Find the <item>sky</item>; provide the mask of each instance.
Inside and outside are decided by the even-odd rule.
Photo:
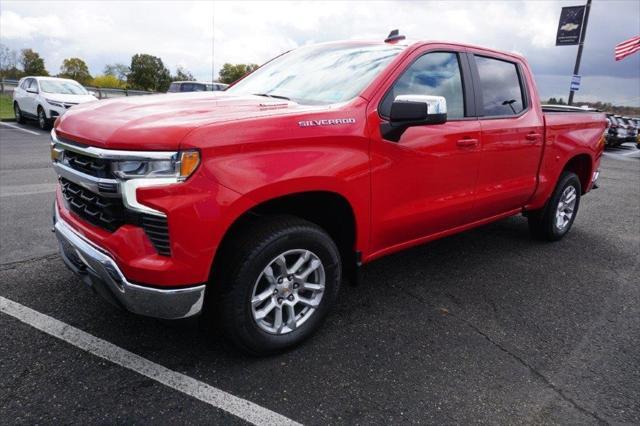
[[[366,39],[381,40],[395,27],[412,40],[440,40],[469,43],[524,54],[531,63],[542,99],[553,96],[567,98],[578,46],[555,47],[555,36],[561,7],[584,4],[586,0],[490,1],[301,1],[126,1],[28,1],[0,0],[0,43],[13,49],[34,48],[43,58],[50,73],[58,73],[63,58],[80,57],[86,61],[93,76],[102,73],[105,65],[118,62],[128,64],[133,53],[146,53],[161,57],[166,66],[173,72],[181,65],[201,80],[212,80],[224,63],[262,63],[283,52],[306,44],[345,39]],[[577,102],[599,100],[621,105],[640,106],[640,52],[617,63],[614,59],[614,46],[618,43],[640,34],[640,0],[593,0],[581,66],[582,86],[575,98]]]

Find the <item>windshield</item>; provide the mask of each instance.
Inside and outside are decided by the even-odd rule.
[[[89,93],[81,86],[77,83],[73,81],[57,80],[40,80],[40,86],[42,91],[46,93],[66,94],[79,95],[85,95]]]
[[[358,95],[363,89],[404,47],[389,45],[346,45],[321,45],[300,48],[279,57],[260,68],[225,91],[234,94],[250,94],[289,99],[302,104],[328,104],[348,101]]]

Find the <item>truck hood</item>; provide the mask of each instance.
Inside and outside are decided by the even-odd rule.
[[[233,120],[237,121],[260,117],[293,114],[311,111],[321,111],[331,108],[327,106],[302,106],[294,102],[252,95],[242,96],[211,92],[186,93],[138,96],[94,102],[76,106],[70,110],[56,122],[56,133],[61,137],[84,144],[110,149],[151,150],[178,150],[182,140],[189,132],[198,127]]]

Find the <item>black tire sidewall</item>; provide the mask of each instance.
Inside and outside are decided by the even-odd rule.
[[[45,111],[41,106],[38,110],[37,117],[38,125],[41,130],[48,130],[49,126]],[[41,113],[44,117],[43,123],[42,121],[41,123],[40,117]]]
[[[300,343],[309,337],[319,328],[335,301],[340,284],[341,276],[341,263],[339,253],[333,241],[322,231],[313,227],[297,228],[283,232],[277,237],[266,243],[263,248],[247,258],[233,279],[233,286],[230,290],[230,306],[225,307],[231,310],[227,316],[232,322],[226,325],[230,330],[233,340],[240,340],[239,344],[250,352],[262,354],[277,352]],[[310,318],[295,331],[282,335],[271,334],[259,328],[253,319],[250,303],[255,282],[266,266],[276,257],[282,253],[293,249],[306,249],[314,253],[322,262],[325,272],[325,290],[320,304]]]
[[[24,122],[24,118],[21,110],[18,104],[16,102],[14,105],[14,114],[16,121],[16,122],[21,124]]]
[[[579,178],[576,174],[569,172],[565,172],[561,177],[555,190],[548,204],[545,220],[545,230],[553,240],[558,240],[565,236],[570,230],[577,216],[580,204],[581,192],[581,186]],[[558,205],[564,191],[568,186],[573,186],[576,191],[576,202],[572,217],[567,225],[561,230],[557,227],[555,217]]]

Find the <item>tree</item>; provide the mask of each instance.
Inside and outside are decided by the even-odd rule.
[[[219,81],[223,83],[230,84],[236,81],[259,67],[257,64],[235,64],[225,63],[219,73]]]
[[[172,77],[172,81],[195,81],[195,77],[187,70],[184,68],[180,66],[177,67],[176,74]]]
[[[22,49],[21,54],[20,62],[22,66],[25,75],[44,76],[48,76],[49,74],[45,67],[44,61],[39,54],[31,49]]]
[[[126,82],[129,72],[130,74],[130,69],[127,65],[119,63],[109,64],[105,66],[104,71],[104,75],[114,76],[122,82]]]
[[[91,81],[93,79],[89,72],[88,68],[86,64],[82,59],[73,57],[63,60],[58,77],[67,78],[75,80],[83,85],[88,85]]]
[[[164,65],[160,58],[146,54],[135,54],[131,60],[130,72],[128,76],[128,83],[133,88],[144,90],[157,91],[166,91],[170,85],[171,79],[170,71]]]
[[[18,60],[17,52],[2,44],[0,44],[0,78],[9,79],[14,79],[16,80],[21,78],[23,74],[17,67]]]
[[[91,85],[95,87],[102,88],[125,88],[126,84],[115,76],[113,75],[98,75],[92,80]]]

